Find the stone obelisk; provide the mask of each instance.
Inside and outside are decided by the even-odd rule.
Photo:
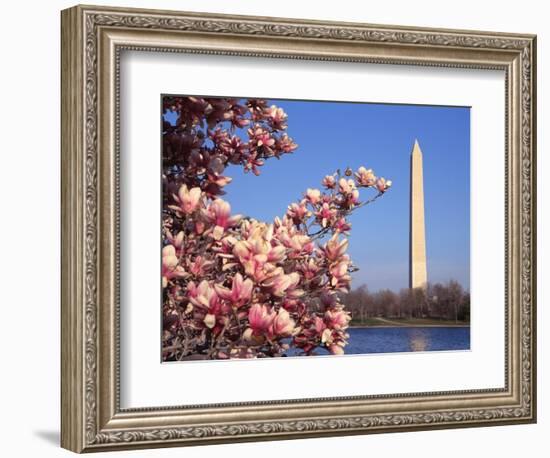
[[[416,139],[410,157],[410,239],[409,284],[409,288],[426,288],[427,284],[427,273],[426,252],[425,229],[424,198],[423,181],[423,159],[421,149]]]

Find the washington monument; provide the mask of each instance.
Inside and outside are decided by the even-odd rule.
[[[424,194],[423,185],[423,163],[422,152],[416,139],[411,153],[410,166],[410,221],[409,288],[427,288],[427,283],[426,245],[425,236]]]

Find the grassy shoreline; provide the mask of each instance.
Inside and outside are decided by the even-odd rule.
[[[401,319],[397,318],[384,318],[377,317],[373,318],[369,318],[363,322],[354,320],[350,323],[350,328],[384,327],[469,327],[470,323],[465,321],[443,320],[424,318],[405,318]]]

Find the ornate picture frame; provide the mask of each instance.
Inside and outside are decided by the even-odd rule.
[[[536,422],[536,36],[529,35],[326,22],[317,21],[86,6],[77,6],[62,11],[62,250],[61,359],[62,363],[61,446],[76,452],[83,452],[260,440],[269,440]],[[493,389],[342,397],[133,409],[120,408],[119,295],[119,148],[120,54],[124,50],[225,55],[476,69],[505,71],[505,204],[506,208],[505,233],[505,388]]]

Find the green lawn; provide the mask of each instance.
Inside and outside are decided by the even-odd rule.
[[[460,321],[456,322],[453,320],[449,320],[426,318],[390,318],[372,317],[374,318],[369,318],[362,322],[359,320],[351,320],[350,327],[371,326],[443,326],[468,326],[470,322]]]

